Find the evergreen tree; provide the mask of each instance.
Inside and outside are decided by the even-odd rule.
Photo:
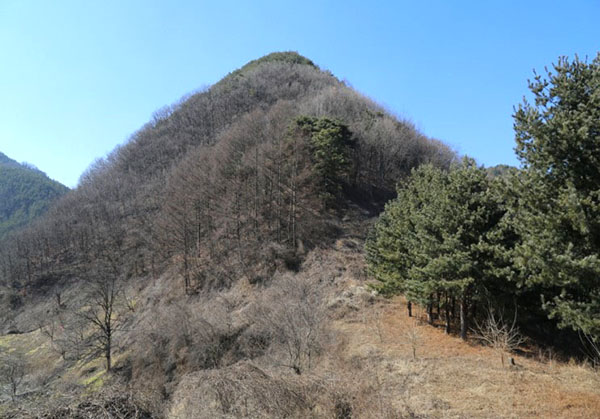
[[[500,267],[506,266],[506,251],[502,251],[506,243],[507,235],[502,233],[500,222],[506,212],[498,195],[491,187],[491,183],[484,169],[478,168],[472,160],[465,159],[462,164],[447,173],[428,164],[415,170],[405,186],[398,191],[398,198],[388,204],[366,246],[369,270],[381,284],[377,288],[387,294],[404,293],[409,301],[414,301],[427,306],[431,318],[434,303],[445,310],[446,326],[449,331],[454,309],[454,302],[458,302],[460,311],[461,337],[466,338],[469,314],[473,305],[489,300],[493,291],[503,290],[507,272]]]
[[[596,338],[600,337],[600,75],[600,54],[591,63],[563,58],[543,77],[537,74],[529,87],[534,96],[534,104],[524,101],[514,114],[517,146],[517,153],[523,165],[517,209],[518,217],[516,226],[523,239],[516,252],[515,264],[521,271],[521,285],[541,288],[543,306],[550,317],[557,319],[560,327],[568,327]]]
[[[292,130],[297,127],[303,134],[308,135],[314,170],[318,179],[317,183],[321,190],[320,195],[329,206],[340,196],[344,182],[349,175],[352,168],[352,162],[350,151],[354,144],[352,134],[347,126],[341,122],[326,117],[318,118],[303,116],[296,119]]]

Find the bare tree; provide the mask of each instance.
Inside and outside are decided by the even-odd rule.
[[[88,348],[88,324],[80,315],[67,312],[53,314],[50,318],[45,321],[40,322],[39,327],[42,334],[49,338],[52,350],[59,354],[63,360],[79,360],[85,356]]]
[[[83,325],[90,328],[90,332],[86,336],[86,347],[89,356],[96,356],[100,355],[104,357],[106,362],[106,370],[110,371],[112,367],[112,353],[114,345],[115,335],[122,328],[125,317],[128,311],[127,305],[123,297],[122,290],[117,278],[113,276],[101,278],[91,285],[91,289],[88,308],[78,314],[83,321]]]
[[[413,360],[416,360],[417,356],[417,349],[421,346],[422,342],[422,334],[419,328],[417,320],[412,320],[409,325],[404,328],[401,335],[404,345],[410,348],[412,355]]]
[[[487,312],[487,318],[481,323],[476,322],[475,333],[475,337],[491,347],[501,356],[502,367],[505,365],[505,354],[513,351],[526,341],[516,325],[517,319],[517,314],[516,310],[513,320],[511,324],[507,324],[503,318],[502,313],[496,314],[492,308],[489,308]]]
[[[327,337],[325,308],[319,294],[319,283],[315,280],[304,280],[292,277],[278,279],[272,289],[267,292],[254,313],[256,325],[271,336],[273,356],[283,358],[279,365],[289,367],[299,375],[311,368],[316,357],[324,346]]]
[[[18,390],[23,381],[27,371],[27,365],[22,355],[17,352],[2,352],[0,355],[0,385],[8,387],[8,392],[14,402],[16,399]]]

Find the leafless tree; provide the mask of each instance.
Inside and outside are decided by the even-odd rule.
[[[320,295],[318,280],[304,280],[292,277],[278,279],[276,284],[266,294],[255,311],[254,319],[258,327],[270,335],[273,343],[273,355],[275,359],[280,358],[279,364],[290,368],[299,375],[312,367],[315,359],[325,345],[328,335],[326,324],[326,311]]]
[[[412,355],[413,360],[417,360],[417,350],[422,344],[422,334],[419,328],[417,319],[413,319],[402,331],[401,335],[404,345],[410,348]]]
[[[50,341],[52,350],[59,354],[63,360],[78,360],[83,358],[88,352],[88,338],[89,334],[88,329],[89,326],[79,313],[71,313],[66,311],[62,313],[54,313],[47,319],[39,324],[40,330]]]
[[[27,365],[23,356],[16,352],[0,352],[0,385],[8,387],[8,392],[14,402],[16,399],[18,390],[22,383],[27,373]]]
[[[493,348],[501,357],[502,366],[505,366],[505,354],[513,351],[526,341],[521,334],[516,324],[517,320],[517,314],[516,310],[513,320],[510,324],[506,323],[503,318],[502,313],[497,314],[492,308],[488,308],[487,312],[487,316],[484,321],[480,323],[476,321],[476,325],[474,331],[476,338]]]
[[[112,353],[114,346],[116,334],[122,329],[125,319],[129,311],[118,278],[113,275],[96,279],[96,281],[90,285],[90,292],[88,302],[88,306],[78,314],[82,321],[82,326],[89,329],[89,331],[84,331],[86,344],[87,356],[103,356],[106,362],[106,370],[110,371],[112,367]]]

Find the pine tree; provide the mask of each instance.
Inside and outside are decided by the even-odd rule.
[[[409,300],[427,306],[431,321],[434,304],[445,310],[446,328],[450,329],[453,302],[457,301],[460,309],[461,337],[466,338],[470,310],[475,304],[487,302],[490,298],[490,291],[505,283],[505,271],[497,268],[506,256],[502,250],[506,237],[498,232],[505,211],[498,195],[494,193],[486,173],[471,160],[465,159],[462,164],[448,172],[426,165],[414,170],[406,185],[398,190],[398,198],[387,205],[366,245],[369,270],[380,283],[377,287],[380,291],[390,294],[403,293]]]
[[[346,125],[339,121],[325,117],[317,118],[303,116],[297,118],[290,131],[298,129],[304,134],[308,136],[312,158],[313,168],[317,178],[317,183],[321,190],[320,194],[326,205],[332,205],[341,194],[343,185],[350,174],[352,167],[352,161],[350,155],[350,151],[354,144],[352,133]]]
[[[536,75],[529,87],[534,96],[534,104],[525,101],[514,113],[518,155],[523,165],[524,172],[520,183],[517,228],[523,239],[516,252],[515,263],[522,273],[521,281],[525,286],[541,288],[543,306],[550,317],[558,320],[559,325],[599,338],[600,336],[600,54],[590,63],[576,59],[561,58],[551,71],[546,68],[546,76]]]

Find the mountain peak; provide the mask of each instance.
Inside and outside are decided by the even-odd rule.
[[[306,65],[318,69],[318,66],[314,62],[294,51],[284,51],[282,52],[274,52],[250,61],[240,68],[234,71],[224,78],[221,82],[243,75],[261,65],[268,63],[284,63],[292,65]]]
[[[308,65],[316,68],[317,67],[314,62],[307,58],[294,51],[284,51],[282,52],[273,52],[255,60],[253,60],[246,64],[242,69],[243,70],[249,67],[256,66],[254,65],[270,62],[280,62],[292,64]]]

